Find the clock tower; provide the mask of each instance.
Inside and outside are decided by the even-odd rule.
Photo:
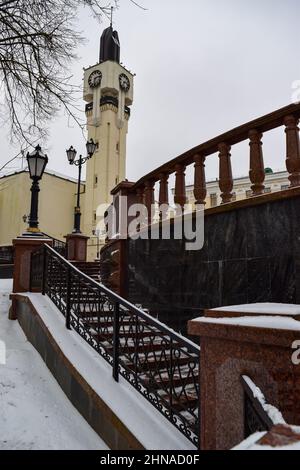
[[[101,206],[112,202],[111,190],[120,182],[126,179],[126,140],[130,115],[130,107],[133,102],[133,74],[120,63],[120,46],[118,34],[111,25],[103,33],[101,39],[99,63],[84,70],[84,99],[87,103],[86,108],[88,139],[92,138],[98,146],[96,153],[87,163],[86,186],[84,213],[84,234],[91,237],[88,250],[88,260],[94,260],[97,255],[97,242],[93,235],[98,228],[104,212]]]

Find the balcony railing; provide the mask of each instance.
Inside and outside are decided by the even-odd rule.
[[[67,329],[72,328],[111,365],[114,379],[118,382],[119,374],[141,394],[196,446],[199,446],[199,347],[156,320],[143,311],[87,276],[77,269],[53,249],[47,245],[32,254],[31,265],[31,290],[40,290],[49,297],[65,317]]]
[[[185,175],[187,167],[194,165],[194,196],[196,204],[205,204],[207,193],[205,170],[205,163],[207,158],[217,153],[219,161],[219,186],[221,193],[222,204],[232,202],[234,198],[231,156],[233,146],[247,140],[250,146],[249,155],[249,175],[251,183],[252,196],[258,196],[264,194],[265,170],[263,150],[263,135],[269,131],[284,126],[286,138],[286,167],[289,174],[290,187],[300,186],[300,155],[299,132],[300,104],[292,104],[234,129],[210,140],[194,148],[161,166],[143,177],[137,182],[128,187],[128,194],[135,194],[137,201],[146,205],[150,214],[150,206],[154,201],[155,185],[159,184],[159,204],[169,204],[168,182],[170,175],[175,174],[175,183],[174,202],[182,207],[187,203]]]

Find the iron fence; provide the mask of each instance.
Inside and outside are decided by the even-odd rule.
[[[14,262],[14,250],[13,246],[0,246],[0,264],[13,264]]]
[[[32,289],[39,289],[48,296],[65,317],[67,329],[73,329],[112,366],[113,377],[118,382],[120,374],[198,448],[199,444],[199,348],[193,343],[174,332],[142,310],[131,304],[80,271],[47,245],[32,254],[31,267],[31,275]]]

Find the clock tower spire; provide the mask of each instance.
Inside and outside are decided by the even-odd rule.
[[[130,107],[133,102],[133,74],[120,63],[120,43],[118,33],[113,28],[112,24],[104,30],[101,37],[99,63],[84,70],[84,99],[87,103],[86,108],[88,139],[92,138],[98,145],[98,149],[92,159],[88,161],[87,167],[85,205],[84,210],[84,234],[91,237],[103,215],[99,209],[102,204],[108,204],[112,202],[111,190],[120,182],[126,179],[126,141],[128,129],[128,123],[130,116]],[[90,247],[88,251],[88,258],[92,261],[96,256],[96,247]]]

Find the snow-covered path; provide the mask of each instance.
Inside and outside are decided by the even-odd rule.
[[[8,320],[9,296],[13,281],[0,280],[0,450],[95,450],[108,449],[105,444],[87,423],[68,400],[36,351],[27,340],[18,323]],[[1,340],[6,342],[6,365],[1,364]]]

